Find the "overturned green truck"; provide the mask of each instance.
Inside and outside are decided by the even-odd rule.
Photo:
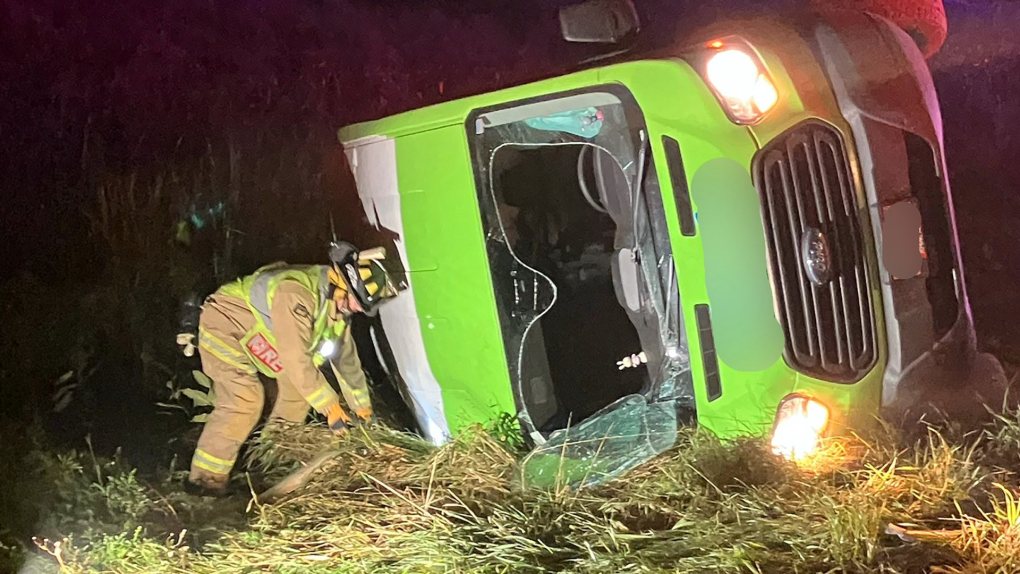
[[[368,223],[394,238],[390,253],[405,292],[383,308],[371,328],[372,354],[400,391],[425,437],[438,445],[467,425],[514,415],[537,461],[545,455],[589,461],[583,481],[600,480],[671,447],[679,425],[695,422],[722,436],[768,435],[776,451],[798,459],[811,453],[822,439],[871,422],[883,408],[903,407],[923,399],[932,380],[968,381],[980,367],[1001,371],[997,361],[977,353],[943,152],[940,111],[921,47],[928,38],[864,11],[801,11],[783,17],[716,20],[654,50],[625,49],[579,66],[577,71],[530,84],[435,105],[340,130]],[[752,210],[759,217],[739,228],[748,239],[712,247],[704,235],[712,189],[698,190],[699,170],[722,161],[738,166],[754,191],[730,200],[733,212]],[[599,0],[560,13],[567,39],[618,42],[637,28],[629,3]],[[885,210],[906,203],[920,216],[915,253],[922,264],[915,275],[896,277],[883,264]],[[746,314],[751,334],[763,316],[775,322],[778,339],[772,358],[750,369],[736,357],[733,309]],[[720,265],[760,267],[764,288],[749,280],[744,301],[718,297],[710,286],[741,275],[711,272]],[[730,305],[729,334],[719,332],[726,305]]]

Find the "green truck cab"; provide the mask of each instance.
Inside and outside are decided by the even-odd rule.
[[[606,461],[584,477],[591,482],[646,459],[672,446],[678,425],[694,421],[723,437],[770,434],[775,451],[796,458],[810,454],[821,438],[871,423],[883,408],[901,407],[923,398],[925,381],[946,377],[966,379],[978,360],[943,153],[940,112],[924,56],[911,36],[883,16],[850,12],[827,16],[806,12],[795,24],[784,18],[717,21],[662,50],[637,54],[625,51],[558,77],[424,108],[343,129],[339,133],[370,225],[394,237],[391,256],[405,292],[382,308],[372,330],[373,350],[409,406],[424,436],[438,445],[468,425],[512,414],[537,455]],[[883,263],[885,211],[905,201],[922,216],[917,245],[924,264],[915,276],[894,278]],[[617,40],[635,27],[625,2],[600,0],[560,13],[568,40]],[[746,366],[733,313],[747,317],[747,335],[776,324],[777,341],[770,359]],[[752,191],[715,206],[706,166],[724,165]],[[709,244],[707,225],[725,225],[726,211],[758,214],[730,224],[742,232],[725,247]]]

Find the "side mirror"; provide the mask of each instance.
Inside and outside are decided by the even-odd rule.
[[[640,28],[639,18],[632,0],[588,0],[579,4],[561,8],[559,13],[561,26],[561,32],[564,39],[571,42],[594,43],[618,43],[638,32]]]

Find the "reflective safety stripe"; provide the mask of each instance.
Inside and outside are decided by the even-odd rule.
[[[352,398],[360,404],[364,403],[368,403],[370,400],[370,395],[367,390],[359,389],[353,389],[348,387],[346,390],[350,394]]]
[[[272,332],[273,326],[271,315],[270,289],[274,278],[283,273],[288,273],[288,268],[278,270],[268,270],[261,273],[256,277],[251,286],[248,295],[252,307],[257,311],[266,327]],[[328,272],[329,268],[324,266],[320,272],[319,285],[319,294],[322,305],[315,319],[315,324],[318,325],[328,311],[328,307],[325,303],[328,298],[329,289]]]
[[[354,397],[369,397],[369,392],[367,388],[360,387],[356,388],[351,386],[347,381],[345,377],[343,377],[335,365],[331,364],[332,370],[337,379],[341,389],[352,394]]]
[[[204,470],[217,474],[228,474],[234,465],[234,461],[222,459],[214,456],[200,449],[196,449],[192,461],[193,465]]]
[[[199,332],[199,340],[207,342],[211,347],[226,355],[235,357],[240,360],[244,360],[246,357],[243,352],[233,349],[229,345],[206,330],[200,327]]]
[[[330,361],[330,366],[338,382],[349,407],[356,410],[371,409],[371,400],[369,392],[367,388],[355,388],[351,386],[341,374],[336,365]]]
[[[199,342],[199,346],[209,352],[217,358],[231,366],[249,374],[255,374],[256,370],[244,355],[235,352],[231,349],[220,344],[216,340],[206,333],[200,331]]]
[[[325,266],[322,270],[319,285],[319,289],[320,303],[321,307],[314,320],[313,327],[317,332],[313,338],[309,351],[313,351],[318,348],[319,344],[326,336],[325,329],[328,323],[326,320],[330,307],[330,282],[328,278],[329,266]],[[344,323],[334,324],[334,330],[337,337],[341,333],[345,325]]]
[[[367,410],[371,411],[372,409],[370,398],[367,394],[350,393],[350,394],[344,392],[345,398],[352,409],[359,411]]]
[[[318,411],[322,411],[333,402],[336,400],[336,396],[332,389],[328,384],[324,384],[317,390],[305,398],[312,407]]]
[[[268,329],[272,332],[273,324],[270,315],[269,287],[273,277],[280,273],[280,271],[273,272],[269,271],[260,274],[253,283],[249,291],[249,299],[253,308],[259,313],[263,322]]]

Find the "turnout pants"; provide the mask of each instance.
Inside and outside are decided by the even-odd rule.
[[[189,478],[191,482],[210,488],[220,488],[226,485],[240,449],[259,421],[265,403],[265,390],[258,373],[239,343],[254,324],[254,318],[243,299],[214,294],[206,302],[200,319],[199,336],[199,351],[204,372],[213,381],[214,407],[204,427],[192,460]],[[349,329],[340,346],[341,355],[338,359],[341,372],[354,372],[361,376],[337,376],[341,392],[351,409],[357,412],[372,412],[366,383]],[[278,376],[278,394],[269,416],[269,422],[304,422],[311,407],[290,382],[284,372]]]

